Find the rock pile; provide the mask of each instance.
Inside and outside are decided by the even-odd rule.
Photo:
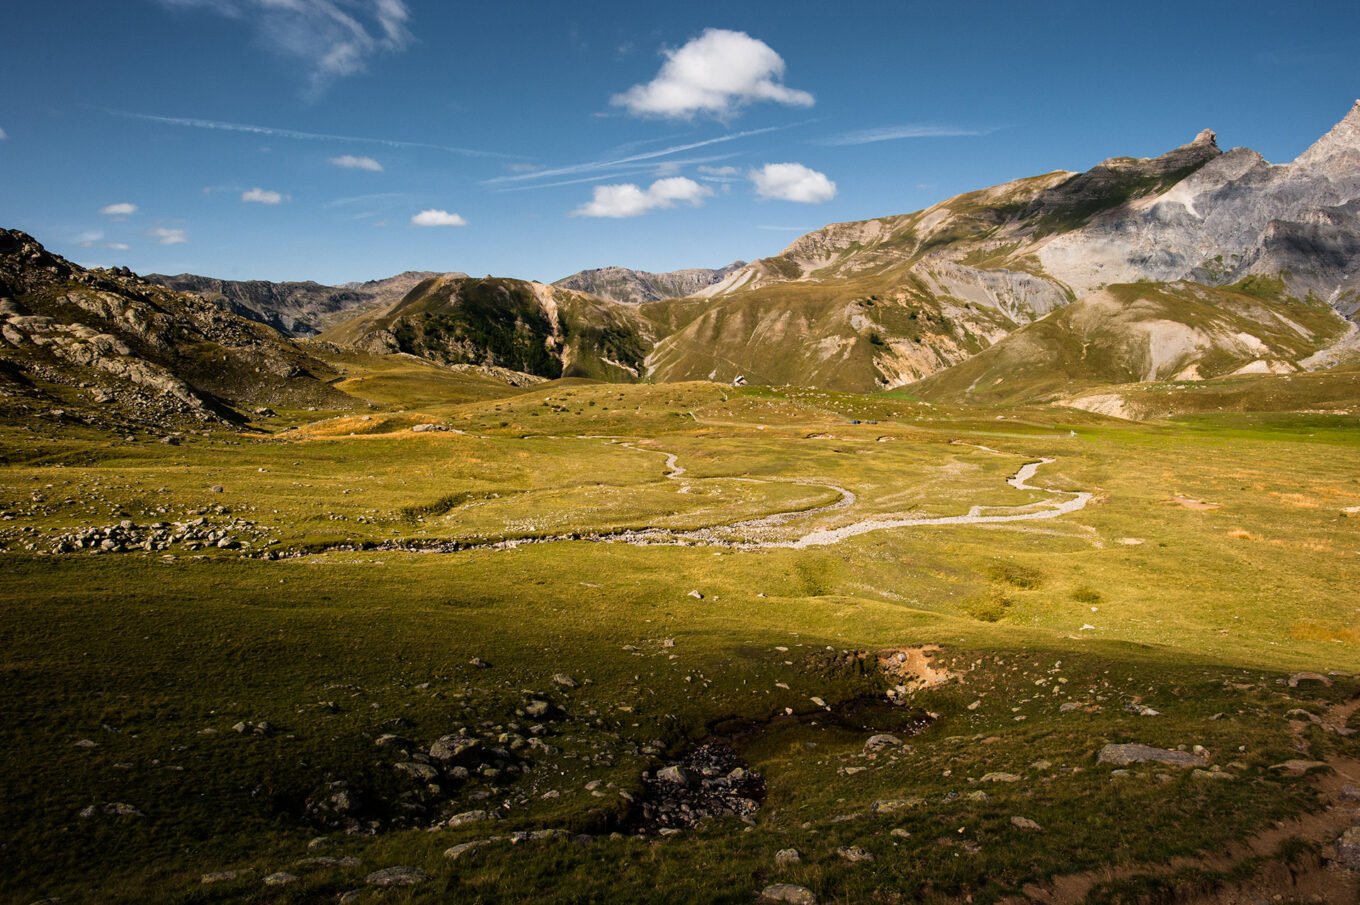
[[[100,553],[121,553],[139,550],[150,552],[165,551],[177,546],[193,551],[210,548],[225,549],[249,549],[269,544],[271,539],[253,522],[237,518],[223,524],[215,525],[200,517],[187,521],[171,523],[159,522],[147,525],[139,525],[130,520],[124,520],[115,525],[87,527],[59,535],[52,542],[51,553],[66,554],[81,552]]]
[[[644,832],[693,828],[706,818],[720,816],[748,818],[758,810],[765,793],[765,783],[761,775],[744,767],[731,748],[722,742],[710,741],[697,746],[676,763],[662,768],[644,777],[646,795],[641,805],[642,828]]]

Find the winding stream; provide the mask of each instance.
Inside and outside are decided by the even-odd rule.
[[[870,532],[911,527],[990,524],[1052,519],[1083,509],[1094,496],[1088,491],[1068,491],[1029,484],[1041,467],[1056,461],[1047,457],[1026,463],[1005,482],[1018,490],[1054,494],[1047,499],[1017,506],[972,506],[966,514],[943,516],[870,517],[837,527],[819,528],[794,539],[765,538],[760,535],[794,520],[806,519],[851,507],[858,499],[851,490],[825,481],[788,478],[728,478],[739,482],[793,484],[832,490],[838,495],[836,501],[812,508],[789,510],[739,522],[685,530],[660,528],[630,529],[584,533],[576,532],[495,541],[463,542],[416,538],[379,544],[337,545],[316,552],[370,549],[395,551],[448,553],[475,550],[505,550],[529,544],[575,541],[630,544],[640,546],[710,546],[737,550],[800,549],[833,545]],[[678,481],[687,473],[674,453],[619,443],[634,451],[658,453],[665,456],[665,479]],[[977,447],[1003,456],[1000,451]]]

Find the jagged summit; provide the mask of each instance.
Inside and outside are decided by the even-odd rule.
[[[1352,166],[1360,166],[1360,100],[1356,100],[1346,116],[1294,161],[1296,166],[1314,167],[1327,163],[1336,158],[1342,158],[1341,163]]]

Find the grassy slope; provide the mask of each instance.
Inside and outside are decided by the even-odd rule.
[[[417,863],[436,875],[412,900],[600,900],[749,901],[753,890],[778,878],[809,884],[825,897],[992,898],[1054,872],[1162,858],[1220,844],[1309,803],[1309,787],[1263,769],[1295,753],[1281,714],[1291,706],[1316,707],[1317,692],[1274,685],[1281,670],[1357,670],[1355,523],[1337,512],[1360,503],[1360,445],[1353,418],[1330,416],[1121,426],[1080,413],[965,411],[826,391],[551,384],[498,400],[430,402],[444,391],[437,373],[414,409],[327,421],[271,441],[203,439],[172,449],[0,429],[0,495],[12,530],[181,517],[219,505],[267,526],[281,546],[413,536],[471,537],[636,523],[711,525],[789,506],[788,487],[731,480],[775,475],[837,482],[860,495],[854,511],[820,517],[826,524],[876,512],[957,513],[976,503],[1013,506],[1039,498],[1000,483],[1023,460],[1055,455],[1041,482],[1098,491],[1088,510],[1049,522],[875,532],[831,548],[754,552],[561,543],[447,556],[360,552],[264,563],[223,551],[167,562],[150,555],[34,557],[13,534],[0,578],[0,636],[5,640],[4,727],[5,901],[60,894],[68,901],[318,901],[358,884],[370,868]],[[693,737],[720,716],[760,717],[869,691],[872,679],[831,666],[824,648],[872,649],[936,642],[965,679],[919,699],[943,718],[904,755],[864,760],[864,733],[786,724],[742,745],[771,788],[753,831],[727,821],[658,844],[629,838],[488,849],[453,868],[439,854],[454,842],[519,828],[607,829],[650,760],[635,745]],[[541,758],[533,774],[496,794],[508,817],[499,826],[335,839],[331,851],[362,857],[363,868],[304,872],[300,885],[267,893],[259,878],[311,854],[297,804],[323,780],[371,773],[377,723],[400,714],[426,742],[462,724],[510,722],[527,689],[552,695],[571,715],[548,739],[572,757]],[[1140,769],[1123,782],[1092,766],[1091,753],[1108,740],[1205,745],[1249,779],[1212,783]],[[145,820],[78,819],[83,806],[125,800],[147,812]],[[239,719],[270,719],[284,730],[272,739],[241,737],[228,730]],[[868,816],[873,799],[920,797],[927,803],[892,816]],[[255,872],[232,883],[202,888],[198,874],[231,867]],[[662,450],[679,454],[689,492],[662,477]],[[834,850],[852,843],[877,853],[874,864],[849,866]],[[802,867],[776,871],[772,852],[791,845],[805,853]],[[443,420],[468,434],[410,434],[414,420]],[[592,682],[575,692],[552,691],[550,677],[561,670]],[[1154,720],[1123,712],[1135,697],[1164,712]],[[1101,702],[1101,713],[1058,713],[1063,701]],[[655,444],[632,449],[591,437],[613,433]],[[1023,776],[1018,784],[977,782],[996,770]],[[1039,821],[1041,835],[1015,830],[1011,815]],[[1176,496],[1216,502],[1215,510],[1184,509]],[[1002,450],[1002,455],[948,443],[954,438]],[[1314,754],[1340,743],[1317,735]],[[603,799],[583,788],[602,779]]]

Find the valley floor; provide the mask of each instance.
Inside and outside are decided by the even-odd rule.
[[[1133,425],[1070,409],[952,409],[899,398],[696,383],[637,387],[561,381],[504,393],[479,384],[451,403],[443,390],[410,400],[410,375],[374,375],[344,388],[373,402],[369,415],[281,412],[251,434],[182,435],[179,445],[34,424],[0,426],[0,634],[4,648],[0,900],[86,902],[375,902],[752,902],[762,893],[829,902],[1228,901],[1254,894],[1353,901],[1360,846],[1333,840],[1350,826],[1360,793],[1360,601],[1360,432],[1354,415],[1211,414]]]

